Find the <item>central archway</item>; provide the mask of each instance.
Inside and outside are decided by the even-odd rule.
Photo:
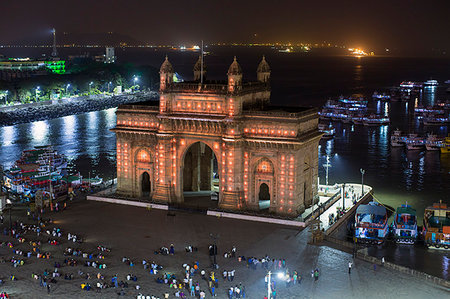
[[[185,204],[191,204],[204,207],[216,206],[218,201],[217,195],[219,192],[219,177],[217,157],[209,146],[202,142],[196,142],[191,145],[184,156],[182,175],[182,186],[184,201]]]
[[[268,209],[270,206],[270,192],[269,187],[266,183],[262,183],[259,188],[259,192],[258,196],[259,200],[259,205],[260,209]]]

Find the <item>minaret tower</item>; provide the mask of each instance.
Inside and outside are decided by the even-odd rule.
[[[268,83],[268,82],[270,78],[270,74],[271,70],[270,67],[265,59],[265,56],[263,55],[262,59],[257,69],[257,80],[261,82]]]
[[[52,57],[57,57],[58,55],[56,47],[56,31],[54,27],[52,31],[53,35],[53,44]]]
[[[230,66],[227,73],[228,77],[228,91],[230,92],[234,92],[234,91],[239,89],[242,85],[242,80],[243,74],[242,69],[237,61],[236,56],[234,56],[234,60]]]
[[[160,91],[163,91],[174,82],[173,81],[174,70],[171,63],[169,62],[168,58],[167,54],[165,60],[161,66],[160,71]]]

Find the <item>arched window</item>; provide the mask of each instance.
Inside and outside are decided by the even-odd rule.
[[[137,158],[138,162],[150,162],[150,157],[149,153],[145,150],[140,150],[138,153]]]
[[[257,167],[256,172],[259,173],[268,174],[272,174],[273,172],[273,167],[272,163],[268,160],[266,159],[262,159],[264,160],[260,161]]]

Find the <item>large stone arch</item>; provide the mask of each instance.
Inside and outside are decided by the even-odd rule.
[[[219,141],[210,140],[190,139],[183,139],[178,142],[182,145],[180,146],[177,164],[177,171],[176,180],[177,184],[175,189],[179,202],[184,202],[185,173],[185,168],[186,158],[189,153],[190,149],[197,144],[203,145],[209,149],[215,157],[217,161],[217,172],[220,177],[222,167],[221,162],[221,149]],[[219,204],[222,198],[222,183],[219,178]]]

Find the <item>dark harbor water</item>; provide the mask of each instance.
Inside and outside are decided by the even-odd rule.
[[[450,80],[450,60],[433,58],[353,57],[333,57],[317,56],[301,53],[281,53],[269,48],[234,48],[208,48],[211,54],[205,57],[209,79],[224,79],[229,65],[236,54],[244,72],[244,80],[254,80],[256,76],[255,70],[264,53],[272,69],[272,103],[278,105],[311,106],[321,107],[329,97],[336,97],[340,95],[362,94],[369,99],[374,90],[382,91],[405,80],[425,81],[431,78],[438,80],[442,85],[435,89],[426,91],[417,100],[418,104],[428,105],[443,99],[450,99],[450,94],[445,91],[449,86],[442,84],[445,80]],[[321,142],[320,151],[319,172],[321,183],[325,183],[325,171],[323,165],[326,155],[330,156],[332,167],[329,174],[329,183],[361,182],[360,168],[366,169],[364,181],[374,187],[376,198],[394,208],[407,201],[416,208],[420,217],[425,207],[439,200],[450,201],[450,157],[434,152],[407,152],[403,149],[391,149],[389,142],[390,132],[396,128],[406,132],[415,132],[422,134],[433,132],[440,136],[446,136],[450,130],[446,126],[425,128],[418,123],[408,121],[408,108],[406,103],[391,103],[370,101],[373,111],[390,114],[391,122],[390,126],[368,127],[334,123],[338,133],[334,139]],[[114,175],[115,155],[115,136],[110,130],[115,124],[115,109],[110,109],[56,119],[0,128],[0,163],[8,167],[17,159],[22,151],[38,145],[52,144],[71,160],[71,167],[87,176],[90,169],[92,175],[97,174],[107,179]],[[178,52],[154,49],[115,49],[120,62],[152,65],[158,69],[167,53],[175,69],[183,78],[190,79],[198,54],[193,52]]]

